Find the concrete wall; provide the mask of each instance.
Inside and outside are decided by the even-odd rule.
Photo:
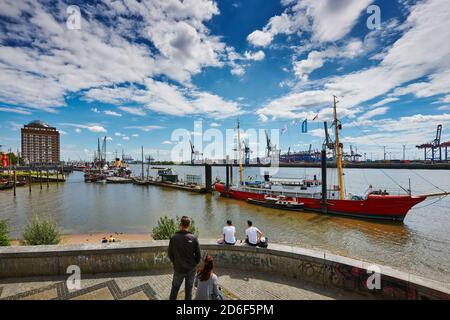
[[[201,245],[203,254],[208,254],[214,257],[216,267],[252,271],[257,271],[310,281],[328,286],[336,287],[357,292],[368,297],[402,299],[450,299],[450,285],[440,283],[402,272],[383,266],[379,266],[381,274],[381,288],[369,290],[367,286],[367,280],[373,274],[367,271],[370,264],[361,261],[317,251],[282,245],[271,244],[268,249],[255,248],[242,245],[231,246],[217,245],[213,240],[202,240]],[[65,275],[68,266],[73,265],[79,266],[82,273],[86,274],[139,271],[154,269],[170,269],[171,265],[167,255],[167,241],[146,241],[140,242],[88,245],[17,247],[0,248],[0,278],[34,276]]]

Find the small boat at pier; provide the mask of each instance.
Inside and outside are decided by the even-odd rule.
[[[13,189],[14,187],[14,181],[2,180],[0,180],[0,190],[4,190]],[[26,182],[24,181],[16,181],[15,185],[17,186],[15,187],[22,187],[26,185]]]
[[[201,184],[201,177],[194,175],[186,175],[186,180],[184,181],[179,179],[178,174],[170,168],[166,168],[158,167],[158,177],[148,177],[147,179],[137,178],[134,179],[134,183],[139,185],[150,185],[170,188],[198,193],[205,193],[206,189],[205,185]]]
[[[140,177],[133,177],[132,180],[133,180],[133,184],[145,186],[146,185],[150,185],[152,182],[153,181],[149,178],[143,178],[143,179]]]
[[[117,158],[114,163],[109,165],[107,164],[103,165],[103,167],[101,163],[95,163],[94,166],[84,169],[84,178],[85,182],[112,183],[131,183],[134,181],[131,177],[131,170],[123,163]]]
[[[106,179],[106,183],[111,184],[120,184],[133,183],[133,179],[129,177],[111,176],[113,177],[107,177]]]
[[[1,182],[0,185],[0,190],[4,190],[11,189],[14,187],[13,182],[6,181],[8,182]]]
[[[171,168],[161,168],[159,169],[158,170],[158,176],[161,182],[168,183],[176,183],[179,181],[178,176]]]
[[[141,157],[141,175],[139,176],[132,177],[133,183],[133,184],[142,186],[146,186],[150,185],[152,180],[153,180],[153,177],[150,177],[150,167],[149,169],[150,164],[153,159],[150,155],[146,157],[147,163],[146,175],[145,177],[144,164],[144,148],[142,145],[141,150],[142,150]]]
[[[84,178],[85,182],[100,182],[106,179],[106,175],[102,173],[98,172],[94,172],[90,171],[92,172],[85,173]]]
[[[304,211],[304,204],[298,201],[294,198],[284,196],[283,194],[279,196],[265,196],[263,200],[259,199],[248,198],[247,201],[248,203],[257,205],[265,207],[284,210],[293,211]]]

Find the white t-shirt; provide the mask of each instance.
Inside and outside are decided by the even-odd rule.
[[[247,236],[250,243],[253,244],[257,244],[258,237],[257,233],[261,231],[257,228],[253,226],[246,229],[246,236]]]
[[[223,233],[225,237],[224,238],[225,242],[232,244],[233,244],[236,242],[235,233],[235,227],[233,226],[225,226],[223,229]]]

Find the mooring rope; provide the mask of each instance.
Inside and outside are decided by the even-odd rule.
[[[447,191],[442,189],[434,184],[430,181],[421,175],[416,172],[412,171],[414,170],[408,169],[412,172],[421,178],[425,181],[432,185],[433,186],[437,189],[443,192],[447,192]]]
[[[411,208],[410,210],[419,209],[427,207],[433,205],[442,200],[446,197],[446,195],[441,197],[440,197],[436,200],[428,204],[421,206]],[[440,205],[439,207],[441,207]]]
[[[408,190],[403,187],[398,183],[391,177],[385,172],[384,171],[384,170],[380,168],[380,171],[384,174],[399,187],[407,193],[409,194],[409,190]]]
[[[444,190],[433,183],[421,175],[414,171],[410,169],[409,170],[431,185],[435,188],[443,192],[447,192],[448,191]],[[399,184],[391,177],[385,172],[381,169],[380,169],[382,172],[384,174],[398,186],[406,192],[408,193],[409,192],[405,189]],[[374,140],[367,136],[366,137],[376,145],[379,147],[383,147],[380,145]],[[362,132],[363,131],[360,126],[359,126],[355,124],[353,125],[361,131]],[[441,200],[441,198],[436,201],[436,202]],[[446,197],[444,195],[444,197],[442,199]]]

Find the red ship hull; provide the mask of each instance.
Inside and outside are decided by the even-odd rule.
[[[331,214],[354,217],[369,219],[403,221],[409,210],[415,205],[425,200],[427,196],[391,195],[370,195],[367,199],[361,200],[337,200],[329,199],[326,213]],[[215,183],[215,190],[224,196],[246,201],[249,198],[263,200],[266,193],[255,193],[231,188],[227,191],[223,183]],[[296,200],[303,203],[305,211],[322,212],[322,199],[297,197]]]

